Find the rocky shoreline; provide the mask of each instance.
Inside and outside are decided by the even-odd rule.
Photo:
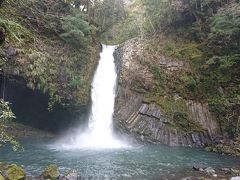
[[[0,163],[0,180],[55,180],[76,180],[89,179],[81,177],[76,170],[70,170],[64,173],[65,174],[60,174],[60,172],[58,166],[54,164],[48,165],[40,175],[36,176],[26,175],[30,172],[26,173],[22,167],[15,164]],[[228,168],[221,168],[215,169],[211,167],[206,167],[199,165],[193,165],[193,168],[188,170],[187,172],[182,172],[174,177],[167,178],[163,178],[159,177],[159,179],[186,180],[209,180],[213,179],[220,180],[239,180],[240,178],[240,167]],[[94,179],[92,176],[90,179]],[[111,179],[115,179],[117,178],[113,178]]]
[[[41,175],[35,176],[27,175],[27,174],[22,167],[15,164],[11,164],[9,165],[5,163],[0,163],[0,180],[46,180],[44,179],[53,180],[78,180],[82,179],[75,170],[71,170],[64,173],[64,175],[62,175],[60,174],[58,166],[53,164],[50,165],[45,168]]]

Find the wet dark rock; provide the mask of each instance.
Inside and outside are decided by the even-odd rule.
[[[230,169],[232,174],[236,175],[240,175],[240,170],[232,168]]]
[[[193,168],[193,170],[198,171],[204,171],[204,170],[206,167],[199,165],[194,165]]]
[[[2,27],[0,27],[0,46],[5,40],[6,34],[6,30]],[[1,2],[0,0],[0,6],[1,4],[2,0]]]
[[[5,51],[4,56],[8,59],[10,60],[11,59],[15,57],[19,52],[19,50],[11,46],[10,46],[6,48]]]
[[[161,115],[161,113],[158,107],[156,107],[152,105],[152,107],[150,104],[150,106],[147,104],[142,104],[140,108],[139,109],[139,114],[150,116],[155,118],[160,119]]]
[[[201,140],[199,136],[199,133],[192,133],[191,135],[193,143],[197,145],[199,147],[203,146],[202,145]]]
[[[221,172],[222,171],[226,174],[231,174],[231,170],[228,168],[221,168]]]

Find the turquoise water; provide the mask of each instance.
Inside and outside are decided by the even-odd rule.
[[[173,178],[184,176],[184,174],[191,173],[192,166],[195,164],[199,164],[216,168],[221,167],[240,166],[240,159],[234,158],[213,153],[210,153],[200,150],[188,148],[177,148],[155,145],[137,146],[129,149],[93,150],[59,151],[49,147],[50,143],[27,141],[22,143],[26,151],[13,153],[9,147],[0,150],[0,161],[13,162],[23,165],[25,170],[33,175],[39,175],[48,164],[57,164],[59,167],[62,173],[70,169],[76,169],[83,178],[92,179],[144,179]]]

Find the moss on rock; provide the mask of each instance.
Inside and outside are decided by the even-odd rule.
[[[7,179],[12,180],[24,180],[26,178],[26,174],[24,170],[20,167],[15,164],[12,164],[8,166],[7,173]]]
[[[60,175],[59,169],[58,169],[57,165],[52,164],[48,166],[47,166],[42,175],[44,179],[49,179],[53,180],[57,179]]]
[[[4,180],[4,178],[0,173],[0,180]]]
[[[216,144],[206,147],[205,150],[211,152],[219,153],[224,154],[231,155],[235,156],[240,157],[240,139],[239,137],[232,140],[232,142],[229,140],[225,141],[227,142],[222,141]]]

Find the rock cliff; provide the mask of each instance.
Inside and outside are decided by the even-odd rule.
[[[118,47],[114,54],[117,68],[118,80],[115,114],[115,124],[118,129],[133,136],[138,140],[143,142],[158,143],[174,146],[183,146],[202,147],[211,144],[214,138],[218,133],[219,128],[214,116],[210,113],[209,108],[207,103],[201,102],[183,97],[176,92],[167,90],[164,88],[163,92],[155,90],[162,85],[156,77],[156,72],[152,70],[157,69],[159,73],[158,76],[167,76],[169,81],[176,76],[189,72],[192,69],[186,61],[174,59],[166,56],[159,52],[152,50],[148,45],[148,40],[145,40],[136,38],[126,42]]]

